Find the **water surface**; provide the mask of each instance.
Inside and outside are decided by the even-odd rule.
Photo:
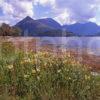
[[[50,44],[64,48],[71,49],[75,49],[79,50],[79,51],[84,49],[88,52],[94,54],[98,56],[100,56],[100,37],[39,37],[40,41],[40,43],[41,45],[46,44]]]

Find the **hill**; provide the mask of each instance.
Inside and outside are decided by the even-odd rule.
[[[77,23],[70,25],[64,25],[63,28],[66,29],[66,30],[74,33],[74,35],[79,36],[100,36],[100,26],[97,25],[97,24],[90,22],[86,22],[88,23]]]

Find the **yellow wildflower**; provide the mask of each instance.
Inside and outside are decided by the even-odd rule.
[[[40,77],[38,75],[37,79],[40,80]]]
[[[24,75],[24,78],[29,78],[29,75]]]
[[[47,66],[47,62],[46,63],[45,61],[44,66]]]
[[[24,64],[24,61],[19,62],[22,64]]]
[[[37,71],[40,72],[40,70],[41,69],[37,68]]]
[[[29,63],[32,61],[28,58],[29,59],[25,59],[24,62]]]
[[[8,65],[7,68],[9,69],[13,69],[13,65]]]
[[[69,80],[71,80],[71,77],[68,77]]]
[[[59,73],[62,71],[60,70],[56,71]]]
[[[90,76],[89,75],[85,75],[85,80],[90,80]]]
[[[36,72],[37,71],[33,69],[32,72],[32,74],[35,74]]]
[[[29,63],[33,63],[33,61],[29,58],[24,59],[22,62],[21,60],[21,64]]]

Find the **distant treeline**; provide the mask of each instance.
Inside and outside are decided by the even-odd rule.
[[[21,29],[19,29],[19,28],[14,26],[10,26],[9,24],[2,23],[0,27],[0,36],[20,36],[21,35],[20,32],[21,34]]]

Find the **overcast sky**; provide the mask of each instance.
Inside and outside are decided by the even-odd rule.
[[[100,25],[100,0],[0,0],[0,23],[5,22],[10,24],[14,24],[22,19],[27,16],[29,16],[33,18],[34,19],[48,18],[52,18],[59,22],[59,23],[64,24],[71,24],[77,22],[84,22],[91,21],[96,23]]]

